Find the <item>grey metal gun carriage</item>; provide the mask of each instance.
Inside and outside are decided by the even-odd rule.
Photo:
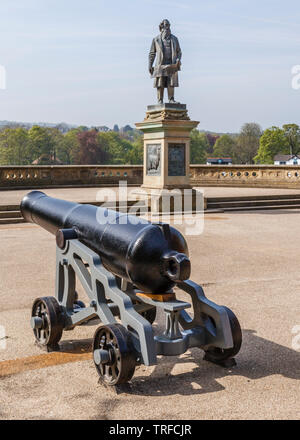
[[[83,205],[49,197],[41,191],[32,191],[21,201],[21,211],[26,220],[39,225],[56,236],[56,283],[55,296],[38,297],[33,303],[31,322],[36,342],[40,347],[49,350],[59,350],[59,342],[64,330],[72,330],[78,325],[100,323],[95,332],[93,342],[93,358],[97,372],[105,384],[116,385],[128,382],[134,374],[135,367],[142,363],[147,366],[156,365],[158,355],[180,355],[191,347],[199,347],[205,351],[204,359],[227,367],[235,364],[234,357],[240,350],[242,339],[241,329],[238,320],[230,309],[218,305],[207,299],[201,286],[190,280],[190,263],[186,241],[180,232],[167,224],[150,222],[138,217],[91,205]],[[165,313],[165,329],[161,334],[155,335],[152,327],[158,307]],[[191,303],[175,299],[174,286],[190,295],[194,314],[190,315],[186,310],[191,307]],[[89,299],[87,306],[78,299],[76,291],[76,276],[82,285]]]

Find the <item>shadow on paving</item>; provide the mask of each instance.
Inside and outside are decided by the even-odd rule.
[[[237,366],[227,369],[203,360],[203,351],[194,347],[180,357],[159,357],[158,363],[149,375],[140,376],[136,375],[130,384],[120,388],[118,392],[124,392],[130,394],[141,394],[151,396],[162,396],[178,394],[183,395],[202,394],[221,391],[226,388],[216,380],[229,376],[243,376],[250,380],[254,380],[278,374],[288,378],[300,380],[300,352],[257,336],[253,330],[243,330],[243,344],[240,353],[236,356]],[[71,345],[78,353],[82,348],[82,341],[65,341],[60,344],[60,351],[70,351]],[[191,370],[193,371],[175,374],[172,370],[185,364],[200,363]],[[91,346],[93,340],[84,340],[84,350]],[[136,374],[142,369],[147,371],[147,367],[141,366],[136,369]],[[107,387],[113,390],[113,387]]]

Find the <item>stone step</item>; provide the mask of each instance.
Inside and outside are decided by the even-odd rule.
[[[0,211],[0,218],[13,218],[22,217],[20,211]]]
[[[21,223],[25,223],[25,221],[23,217],[18,217],[16,218],[0,218],[0,225],[5,224],[12,224]]]
[[[234,207],[222,208],[223,212],[236,211],[236,212],[241,211],[245,211],[264,210],[268,210],[293,209],[300,209],[300,203],[297,205],[273,205],[253,206],[248,206]]]
[[[19,211],[20,209],[20,205],[0,205],[0,212],[5,211]]]
[[[244,201],[237,199],[229,201],[224,201],[212,202],[208,201],[207,207],[210,208],[218,208],[241,207],[248,206],[251,207],[267,206],[288,205],[296,205],[300,204],[300,199],[273,200],[244,200]]]
[[[109,201],[99,201],[85,202],[87,201],[82,202],[78,202],[78,203],[83,204],[90,204],[96,206],[102,206],[105,202],[105,206],[108,208],[114,209],[114,208],[118,209],[119,205],[122,207],[124,205],[129,207],[135,205],[133,204],[138,204],[144,207],[145,203],[143,200],[137,201],[139,200],[134,200],[128,199],[130,200],[122,201],[118,201],[118,200],[113,202]]]
[[[263,200],[287,200],[292,199],[299,200],[300,202],[300,192],[299,194],[295,193],[296,194],[284,194],[270,195],[240,196],[215,197],[208,197],[207,200],[208,203],[213,202],[211,203],[220,202],[240,201]]]

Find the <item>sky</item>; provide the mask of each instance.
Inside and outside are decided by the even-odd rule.
[[[147,105],[156,103],[156,91],[148,72],[148,55],[152,39],[159,33],[158,26],[162,19],[169,18],[172,33],[179,39],[182,51],[182,69],[179,73],[179,87],[175,92],[175,99],[187,105],[190,118],[199,121],[199,129],[221,132],[238,132],[244,122],[258,122],[264,129],[273,125],[280,126],[285,123],[300,123],[300,89],[292,88],[292,67],[300,64],[300,0],[173,0],[63,0],[0,0],[0,74],[6,71],[6,89],[0,89],[0,120],[35,122],[64,122],[80,125],[132,125],[143,120]]]

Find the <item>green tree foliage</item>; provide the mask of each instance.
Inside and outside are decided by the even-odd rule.
[[[30,163],[29,156],[29,148],[28,131],[23,128],[7,128],[0,132],[0,164],[5,165],[15,165],[28,164]]]
[[[275,126],[273,126],[270,128],[265,130],[263,134],[260,139],[260,145],[257,154],[254,159],[256,163],[265,164],[272,164],[275,155],[279,153],[285,154],[289,154],[289,143],[286,135],[285,130]]]
[[[143,164],[143,147],[144,143],[143,142],[143,136],[140,134],[134,135],[134,139],[131,150],[129,151],[127,156],[127,160],[129,164]]]
[[[237,157],[236,158],[238,163],[245,164],[254,164],[254,158],[258,151],[260,138],[262,134],[262,130],[259,124],[255,123],[245,123],[242,127],[237,141],[238,143]]]
[[[47,159],[43,161],[45,162],[52,163],[55,158],[55,151],[56,143],[54,133],[54,131],[59,133],[58,129],[52,129],[47,127],[43,127],[35,125],[28,131],[29,147],[29,157],[30,163],[36,159],[40,158],[42,156]]]
[[[56,155],[59,160],[64,164],[71,164],[75,163],[75,159],[79,153],[80,147],[79,138],[78,140],[78,135],[81,131],[77,127],[76,129],[72,129],[67,132],[63,137],[58,144],[56,148]]]
[[[128,162],[128,155],[132,148],[132,143],[125,138],[121,137],[119,133],[112,131],[107,132],[98,132],[98,141],[100,149],[106,153],[105,163],[110,164],[123,164]]]
[[[0,129],[0,165],[24,165],[33,163],[52,164],[143,164],[143,137],[142,133],[128,126],[121,130],[104,132],[90,129],[84,126],[79,127],[66,131],[64,127],[43,127],[36,125],[30,128],[17,126],[6,126]],[[193,164],[204,164],[208,155],[221,156],[230,156],[234,163],[262,163],[273,163],[273,158],[277,153],[289,154],[287,153],[297,154],[300,150],[300,127],[296,124],[286,124],[282,128],[274,127],[267,129],[263,135],[260,126],[255,123],[246,123],[238,136],[226,134],[219,137],[215,135],[208,135],[195,129],[191,133],[190,159]]]
[[[213,153],[215,157],[231,157],[234,164],[237,160],[237,152],[238,148],[237,141],[231,136],[227,134],[224,134],[216,140],[216,142],[214,146]]]
[[[200,132],[196,129],[195,129],[191,132],[190,155],[190,160],[192,164],[202,164],[206,163],[207,151],[209,151],[210,145],[207,138],[206,134]]]
[[[296,124],[287,124],[283,125],[283,130],[289,146],[289,153],[291,154],[295,154],[299,153],[300,149],[300,129],[298,125]]]

